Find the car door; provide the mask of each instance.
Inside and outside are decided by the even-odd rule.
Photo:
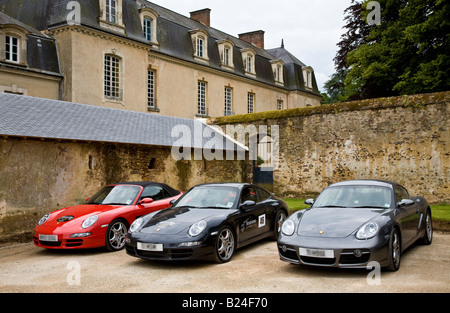
[[[149,185],[151,186],[146,186],[141,194],[136,210],[136,216],[139,217],[150,213],[156,211],[171,207],[169,200],[170,195],[163,187],[155,185]],[[154,200],[150,203],[145,203],[139,204],[140,201],[147,198]]]
[[[241,243],[254,239],[266,231],[266,228],[269,227],[267,219],[267,208],[266,203],[260,201],[258,194],[257,187],[255,186],[245,186],[241,192],[240,203],[241,203],[241,212],[238,223],[239,225],[239,239]],[[242,206],[243,203],[250,200],[254,202],[254,205]]]
[[[407,245],[409,241],[413,240],[417,234],[418,230],[419,216],[419,206],[415,201],[413,204],[409,204],[399,205],[400,215],[400,222],[402,226],[402,233],[403,241],[404,245]],[[405,199],[409,200],[410,198],[409,194],[405,188],[399,185],[394,186],[394,190],[396,202],[398,204]]]

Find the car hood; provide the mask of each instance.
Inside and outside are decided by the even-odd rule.
[[[87,218],[92,215],[98,214],[118,208],[122,206],[102,205],[78,205],[56,211],[52,213],[50,218],[45,222],[44,226],[51,226],[53,227],[58,226],[63,227],[68,227],[72,226],[76,224],[80,224]]]
[[[380,209],[343,208],[315,208],[306,210],[303,212],[298,229],[298,235],[308,237],[339,238],[343,238],[349,236],[367,222],[377,217],[386,210]]]
[[[174,208],[163,210],[155,214],[141,229],[141,233],[165,235],[172,235],[187,231],[188,228],[195,223],[202,220],[208,221],[214,218],[227,215],[231,211],[228,209],[219,209],[197,208],[188,208],[185,207],[181,208]]]

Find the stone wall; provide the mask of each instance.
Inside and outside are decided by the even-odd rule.
[[[431,202],[450,202],[449,176],[450,172],[450,92],[377,99],[314,107],[211,119],[210,123],[220,125],[225,131],[227,125],[267,125],[269,133],[273,125],[279,125],[279,166],[274,172],[274,189],[276,193],[289,196],[315,195],[331,183],[351,179],[380,179],[397,181],[405,186],[413,195],[423,195]]]
[[[80,203],[107,184],[129,181],[155,181],[164,183],[184,191],[197,184],[220,181],[230,182],[239,181],[247,181],[247,163],[243,161],[176,161],[172,158],[170,148],[162,148],[145,146],[92,143],[14,138],[0,138],[0,239],[20,234],[27,236],[31,233],[36,223],[45,213]]]

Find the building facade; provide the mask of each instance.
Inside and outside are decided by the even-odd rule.
[[[13,19],[40,31],[55,41],[59,57],[60,71],[64,78],[59,91],[61,100],[100,106],[186,118],[196,118],[240,114],[318,105],[321,99],[312,68],[304,64],[286,50],[283,45],[275,49],[264,49],[264,31],[240,34],[238,38],[211,27],[210,10],[206,9],[192,12],[189,18],[147,1],[141,0],[43,0],[39,1],[23,0],[18,5],[16,0],[0,0],[0,10]]]
[[[60,96],[63,78],[60,71],[55,40],[51,37],[1,12],[0,13],[0,92],[54,99],[58,99]]]

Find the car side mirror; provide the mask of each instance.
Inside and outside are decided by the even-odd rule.
[[[240,207],[245,209],[246,208],[253,206],[257,203],[256,202],[252,200],[246,200],[245,202],[240,205]]]
[[[307,205],[308,205],[312,206],[314,203],[315,202],[314,199],[308,199],[303,202]]]
[[[407,199],[402,199],[401,201],[397,203],[398,207],[409,206],[414,204],[415,202],[413,200]]]
[[[140,201],[139,202],[140,205],[153,203],[155,201],[151,198],[144,198]]]

